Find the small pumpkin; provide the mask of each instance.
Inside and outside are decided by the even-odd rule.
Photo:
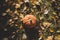
[[[23,23],[23,24],[27,25],[27,27],[31,28],[35,26],[36,24],[36,17],[33,15],[29,14],[27,15],[22,19]]]

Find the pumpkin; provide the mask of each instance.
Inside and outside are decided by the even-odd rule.
[[[35,26],[36,24],[36,17],[33,15],[28,15],[30,14],[26,15],[23,19],[22,18],[23,24],[27,25],[27,27],[31,28]]]

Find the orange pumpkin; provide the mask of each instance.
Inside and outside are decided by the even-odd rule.
[[[25,25],[27,25],[27,27],[31,28],[35,26],[36,24],[36,17],[33,15],[26,15],[22,20]]]

